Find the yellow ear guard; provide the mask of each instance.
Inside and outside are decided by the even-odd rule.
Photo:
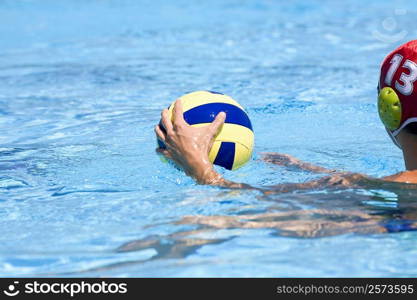
[[[380,91],[378,99],[378,108],[379,116],[385,127],[392,131],[398,129],[400,125],[402,116],[402,108],[400,100],[395,90],[389,87],[385,87]]]

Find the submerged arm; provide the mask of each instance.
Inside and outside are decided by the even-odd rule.
[[[262,158],[263,161],[274,164],[287,167],[293,167],[298,169],[312,172],[317,173],[325,173],[329,174],[334,173],[339,173],[335,170],[329,169],[322,167],[306,162],[300,160],[292,156],[287,154],[273,153],[263,153]]]

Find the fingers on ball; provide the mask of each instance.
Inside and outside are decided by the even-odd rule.
[[[164,109],[161,114],[161,120],[164,127],[168,133],[172,131],[173,130],[173,126],[171,121],[169,117],[169,114],[168,109]]]
[[[155,132],[158,138],[163,142],[165,142],[166,138],[165,134],[161,129],[159,125],[156,125],[154,129]]]
[[[157,148],[156,151],[157,152],[160,154],[161,154],[167,158],[170,159],[172,159],[172,156],[168,149]]]
[[[214,135],[218,133],[220,130],[225,121],[226,115],[224,112],[220,112],[215,118],[213,122],[211,124],[211,128]]]
[[[178,126],[179,127],[185,125],[186,123],[183,116],[183,109],[181,99],[177,99],[175,102],[173,110],[174,118],[174,125]]]

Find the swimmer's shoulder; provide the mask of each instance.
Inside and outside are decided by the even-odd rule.
[[[410,171],[406,171],[402,172],[392,175],[381,178],[382,180],[386,181],[395,182],[408,183],[413,184],[417,184],[417,170],[414,170]]]

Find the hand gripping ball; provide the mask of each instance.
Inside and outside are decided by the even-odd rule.
[[[196,91],[182,96],[181,98],[183,109],[183,115],[186,122],[190,125],[196,127],[206,126],[213,121],[217,114],[223,111],[226,113],[226,120],[220,131],[215,138],[213,145],[209,153],[209,158],[212,163],[223,167],[230,170],[234,170],[242,166],[251,159],[254,143],[254,135],[250,119],[242,106],[230,97],[221,93],[209,91]],[[172,119],[173,103],[169,106],[169,114]],[[158,144],[160,148],[166,148],[162,141],[158,140]],[[165,131],[161,123],[160,124],[161,129]]]

